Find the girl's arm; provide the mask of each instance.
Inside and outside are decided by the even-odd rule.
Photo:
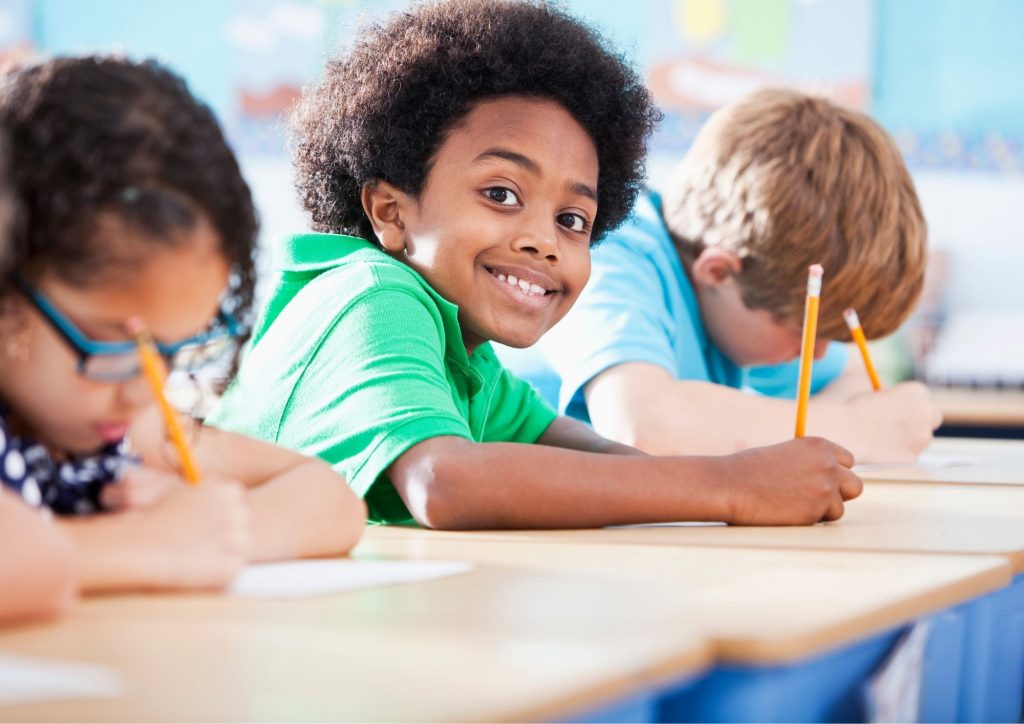
[[[77,559],[72,543],[57,526],[42,518],[37,511],[27,506],[11,494],[0,490],[0,548],[4,549],[0,557],[0,622],[33,617],[54,615],[62,612],[74,601],[77,585]]]
[[[763,525],[808,524],[841,518],[844,501],[859,496],[863,483],[849,470],[854,460],[847,451],[822,439],[806,438],[725,457],[645,457],[577,451],[543,444],[479,443],[445,435],[412,446],[386,472],[416,520],[427,527],[452,529],[529,528],[572,528],[691,520]]]
[[[353,548],[362,532],[366,515],[365,504],[351,492],[343,478],[322,461],[304,456],[284,448],[238,434],[203,425],[192,448],[201,473],[239,481],[249,489],[247,497],[251,511],[252,541],[251,560],[262,561],[343,554]],[[145,465],[172,472],[172,457],[163,438],[163,425],[155,408],[141,417],[132,434],[133,447],[141,454]]]

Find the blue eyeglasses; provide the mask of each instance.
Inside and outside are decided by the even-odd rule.
[[[80,330],[41,293],[21,278],[16,281],[22,291],[44,318],[75,352],[78,357],[77,372],[87,378],[104,382],[119,382],[135,378],[141,373],[141,367],[136,343],[132,341],[101,342],[90,339]],[[168,362],[171,370],[183,370],[190,373],[225,360],[234,347],[238,332],[238,323],[231,314],[222,309],[205,332],[171,344],[156,343],[158,351]]]

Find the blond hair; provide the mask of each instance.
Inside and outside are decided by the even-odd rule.
[[[873,338],[893,332],[909,314],[922,289],[926,257],[926,226],[912,180],[892,139],[880,126],[865,115],[795,91],[766,88],[716,112],[705,125],[664,193],[664,216],[684,261],[695,259],[705,247],[719,247],[737,254],[743,263],[738,279],[746,306],[768,310],[779,320],[801,319],[808,265],[822,263],[826,272],[819,326],[819,336],[839,340],[850,339],[841,311],[848,306],[858,310],[866,335]]]

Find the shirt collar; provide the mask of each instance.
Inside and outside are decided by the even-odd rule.
[[[329,233],[302,233],[289,236],[275,249],[274,268],[287,272],[318,272],[337,267],[344,259],[363,252],[372,257],[384,257],[398,264],[402,263],[389,256],[375,244],[363,238]],[[441,317],[446,341],[445,357],[450,365],[465,375],[471,395],[477,393],[484,384],[483,378],[471,362],[463,341],[458,315],[458,306],[443,297],[413,269],[406,267],[414,274],[435,304]]]

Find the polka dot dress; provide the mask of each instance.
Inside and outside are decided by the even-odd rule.
[[[5,410],[0,407],[0,484],[17,493],[32,507],[48,508],[60,515],[87,515],[102,510],[101,495],[103,488],[119,480],[126,466],[136,464],[137,460],[129,453],[126,439],[105,446],[93,454],[75,457],[58,463],[54,461],[43,445],[26,437],[11,436]]]

